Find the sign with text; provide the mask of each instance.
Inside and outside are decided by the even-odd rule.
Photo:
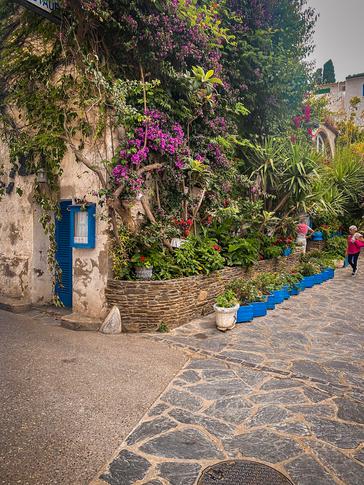
[[[18,0],[18,3],[31,10],[45,17],[54,22],[59,23],[60,21],[60,16],[56,13],[60,6],[59,2],[50,0],[46,1],[47,0]]]

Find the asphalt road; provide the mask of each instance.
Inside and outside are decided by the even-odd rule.
[[[91,332],[75,332],[59,327],[53,319],[34,312],[27,315],[16,315],[0,310],[0,484],[12,485],[85,484],[92,478],[161,393],[186,361],[184,354],[162,343],[149,341],[138,335],[106,336]]]

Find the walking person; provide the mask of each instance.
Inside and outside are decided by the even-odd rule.
[[[308,233],[312,234],[314,231],[311,227],[307,225],[305,216],[301,216],[299,220],[299,223],[296,228],[297,233],[296,244],[296,245],[301,247],[302,251],[305,255],[306,252],[307,242],[307,235]]]
[[[364,239],[362,235],[356,231],[359,229],[354,225],[349,227],[349,235],[347,239],[347,247],[346,254],[348,258],[348,262],[352,268],[352,276],[356,276],[358,269],[358,260],[360,253],[361,249],[364,245]]]

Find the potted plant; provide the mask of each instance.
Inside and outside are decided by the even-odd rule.
[[[224,332],[235,327],[236,321],[237,312],[239,308],[239,303],[234,291],[230,290],[226,290],[225,292],[217,297],[214,307],[216,321],[216,325],[219,330]]]
[[[299,292],[301,289],[300,282],[302,281],[303,277],[299,272],[294,272],[290,273],[287,273],[285,277],[288,287],[288,289],[290,296],[294,296],[299,294]]]
[[[315,280],[314,276],[320,273],[320,268],[316,263],[312,262],[304,262],[299,265],[298,269],[299,273],[303,276],[302,283],[302,285],[306,288],[310,288],[316,284],[319,281]]]
[[[136,278],[136,279],[143,280],[148,280],[152,279],[153,273],[153,267],[149,257],[144,255],[139,254],[135,254],[131,259],[131,262],[134,263],[134,267]]]
[[[255,285],[262,294],[266,296],[266,303],[267,309],[275,309],[276,299],[274,293],[276,289],[276,274],[267,272],[260,274],[254,278]]]
[[[251,303],[253,295],[252,294],[252,286],[250,281],[242,279],[235,279],[228,285],[228,289],[232,290],[236,295],[240,304],[237,314],[237,323],[250,322],[253,318],[253,307]]]

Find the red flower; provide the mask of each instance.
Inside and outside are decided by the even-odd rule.
[[[139,262],[143,262],[141,263],[145,262],[146,258],[145,256],[140,256],[139,260],[141,261]]]
[[[221,247],[217,244],[216,243],[213,247],[214,250],[220,252],[221,251]]]

